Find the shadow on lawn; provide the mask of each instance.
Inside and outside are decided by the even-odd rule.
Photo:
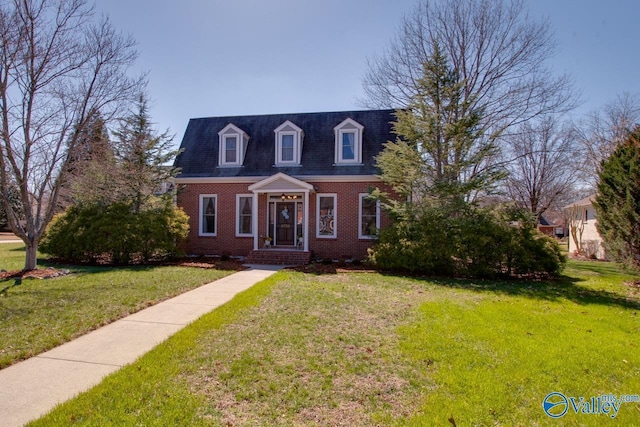
[[[563,298],[582,305],[596,304],[621,307],[627,309],[640,310],[640,297],[636,296],[630,297],[602,289],[598,290],[580,285],[584,279],[563,275],[556,278],[536,280],[518,279],[499,279],[495,280],[477,279],[464,279],[437,277],[411,276],[393,272],[378,272],[382,275],[393,277],[401,277],[431,285],[436,285],[479,292],[486,292],[551,301],[556,301]],[[604,277],[619,277],[622,273],[616,264],[608,263],[585,262],[573,265],[574,269]],[[294,268],[294,270],[314,275],[335,274],[346,272],[376,272],[361,265],[355,268],[342,268],[334,265],[318,265],[314,267]]]
[[[513,296],[519,296],[534,299],[553,301],[563,298],[582,305],[595,304],[620,307],[628,309],[640,310],[640,299],[630,298],[623,295],[605,290],[594,290],[578,284],[584,280],[566,276],[562,276],[554,279],[533,282],[529,281],[488,281],[452,280],[446,281],[438,280],[436,283],[451,287],[479,292],[491,292]]]
[[[415,278],[419,281],[427,281],[432,284],[478,292],[490,292],[512,296],[516,296],[549,301],[556,301],[560,299],[566,299],[581,305],[587,305],[594,304],[619,307],[627,309],[640,310],[640,298],[627,296],[602,289],[592,289],[579,284],[583,279],[563,275],[555,278],[536,281],[526,280],[484,280],[433,278]]]

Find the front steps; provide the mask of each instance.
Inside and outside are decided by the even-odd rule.
[[[309,264],[311,260],[311,252],[307,251],[284,249],[273,248],[269,249],[264,249],[252,250],[247,257],[245,263],[250,264],[277,265],[289,265],[296,266]]]

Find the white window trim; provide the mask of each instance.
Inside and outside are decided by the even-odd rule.
[[[298,138],[297,132],[287,131],[285,132],[279,132],[278,134],[277,153],[276,164],[281,165],[296,164],[300,164],[297,160],[298,156],[297,154],[298,148],[297,136]],[[283,148],[282,141],[285,136],[293,136],[293,147],[292,160],[284,160],[282,155],[283,153]]]
[[[241,160],[240,145],[241,143],[240,134],[226,134],[222,136],[221,146],[220,153],[220,160],[219,164],[222,166],[237,166],[241,164]],[[235,138],[236,142],[236,161],[230,162],[226,160],[226,154],[227,152],[226,147],[227,139],[231,138]]]
[[[318,193],[316,196],[316,238],[323,239],[333,239],[337,238],[338,223],[337,208],[337,193]],[[333,235],[320,235],[320,199],[323,197],[332,197],[334,200],[333,204],[334,208],[333,212],[334,224]]]
[[[363,200],[371,195],[368,193],[360,193],[359,196],[358,221],[358,235],[359,239],[376,239],[376,236],[368,235],[362,235],[362,214]],[[376,229],[379,230],[380,228],[380,201],[376,201]]]
[[[235,233],[236,237],[254,237],[253,222],[253,217],[255,214],[255,209],[253,201],[254,199],[253,194],[236,194],[236,218]],[[250,233],[240,233],[240,218],[241,210],[240,199],[242,198],[247,198],[251,199],[251,212],[252,218],[251,216],[252,232]]]
[[[230,123],[218,133],[219,137],[219,156],[218,165],[221,167],[233,167],[242,166],[247,143],[249,138],[247,134],[239,128],[231,123]],[[226,153],[226,140],[229,138],[236,138],[236,162],[227,162],[225,157]]]
[[[302,142],[304,134],[301,128],[300,128],[288,120],[274,130],[275,136],[275,166],[298,166],[301,162]],[[283,161],[282,156],[282,137],[286,135],[293,135],[293,161]],[[283,130],[287,128],[291,128],[294,130]]]
[[[218,227],[217,225],[219,216],[218,205],[218,198],[217,194],[199,194],[199,209],[198,226],[199,236],[217,236]],[[214,201],[215,216],[214,221],[214,225],[215,233],[204,233],[204,226],[203,218],[204,210],[204,198],[214,198],[215,202]]]
[[[354,119],[347,118],[334,128],[335,142],[335,156],[334,160],[336,165],[347,165],[362,164],[362,138],[364,126],[353,120]],[[342,139],[344,133],[355,133],[354,144],[354,159],[342,159]]]

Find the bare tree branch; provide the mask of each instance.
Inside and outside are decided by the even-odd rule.
[[[11,228],[27,244],[26,270],[36,268],[36,253],[38,242],[55,211],[63,173],[80,130],[86,125],[91,111],[100,111],[104,118],[114,118],[124,103],[134,100],[144,84],[144,78],[130,79],[126,74],[136,57],[133,40],[118,34],[107,18],[95,21],[92,9],[85,0],[13,0],[0,4],[0,112],[1,118],[0,183],[4,189],[11,183],[19,189],[22,218],[14,213],[8,215]],[[8,212],[12,211],[7,197],[0,196],[0,200]]]
[[[580,143],[585,160],[581,169],[584,174],[586,182],[594,188],[597,182],[601,162],[607,159],[617,146],[627,138],[630,131],[640,124],[640,94],[621,93],[616,99],[597,110],[593,111],[573,125],[573,138]]]
[[[398,33],[382,54],[369,60],[369,69],[364,79],[365,98],[360,103],[369,108],[405,108],[416,93],[423,64],[433,55],[434,41],[442,47],[450,62],[465,82],[465,100],[472,103],[471,108],[483,112],[484,128],[495,136],[514,125],[548,114],[566,112],[576,106],[576,94],[569,76],[555,77],[545,62],[554,54],[556,47],[548,20],[534,20],[527,13],[521,0],[471,0],[441,1],[421,0],[415,10],[405,17]]]
[[[505,139],[508,145],[503,155],[510,157],[509,161],[505,162],[510,174],[506,181],[506,190],[511,200],[515,201],[518,205],[529,210],[536,219],[551,208],[559,208],[559,204],[564,202],[563,196],[571,190],[581,176],[579,169],[580,160],[576,155],[580,152],[576,148],[576,143],[571,138],[571,132],[561,129],[555,119],[548,117],[543,119],[519,125],[516,132]]]

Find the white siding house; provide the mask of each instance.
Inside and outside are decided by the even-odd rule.
[[[593,205],[595,194],[569,205],[564,208],[568,220],[569,234],[569,253],[573,255],[576,254],[581,254],[588,257],[594,257],[600,259],[606,259],[606,254],[602,239],[597,229],[596,211]]]

